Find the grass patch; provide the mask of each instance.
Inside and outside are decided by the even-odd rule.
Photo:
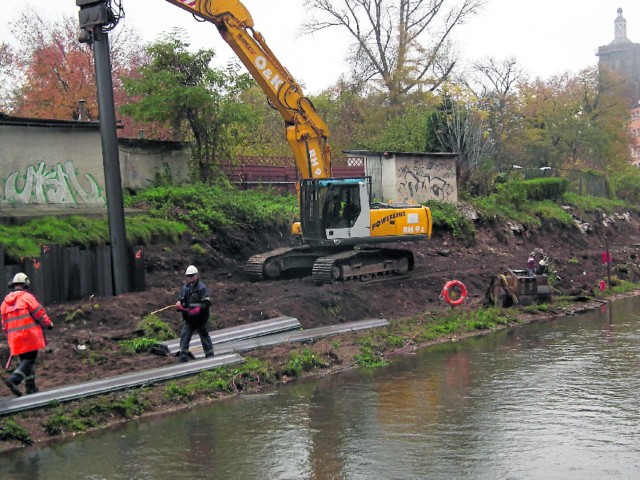
[[[433,224],[435,228],[441,228],[452,232],[454,237],[467,241],[475,240],[476,231],[472,220],[466,217],[463,213],[459,211],[456,204],[431,200],[424,204],[431,209]]]
[[[554,224],[568,227],[572,227],[574,224],[572,215],[563,209],[556,203],[550,200],[540,201],[530,202],[522,208],[529,214],[537,217],[541,220],[549,224]]]
[[[384,358],[382,352],[376,350],[371,347],[363,345],[360,352],[354,356],[354,360],[356,364],[360,367],[365,368],[376,368],[382,366],[388,365],[389,361]]]
[[[139,353],[148,351],[154,345],[160,342],[172,339],[177,337],[175,331],[164,321],[151,314],[144,317],[139,323],[137,327],[143,333],[142,337],[132,339],[128,339],[118,342],[121,347],[125,350],[134,353]]]
[[[82,217],[73,215],[59,218],[51,216],[45,216],[25,223],[21,225],[0,225],[0,243],[5,249],[8,257],[13,260],[18,260],[23,257],[28,258],[40,257],[41,245],[54,244],[65,246],[83,246],[104,245],[110,241],[108,222],[107,218]],[[130,245],[141,244],[146,245],[154,238],[161,238],[170,242],[176,242],[186,229],[186,225],[164,218],[154,218],[144,215],[125,217],[125,225],[127,241]]]
[[[167,398],[188,400],[197,394],[205,394],[228,393],[242,390],[250,384],[254,385],[271,384],[276,375],[272,367],[263,360],[248,357],[245,362],[238,367],[223,367],[202,372],[190,379],[178,381],[173,381],[167,384],[164,394]]]
[[[177,337],[176,333],[167,323],[156,316],[151,314],[144,317],[138,324],[138,329],[142,330],[144,336],[153,338],[159,341],[166,341]]]
[[[503,325],[508,325],[518,322],[515,317],[496,307],[490,307],[466,311],[453,309],[436,314],[428,312],[412,317],[397,320],[390,324],[386,330],[375,330],[360,339],[360,352],[354,356],[354,362],[359,366],[365,368],[373,368],[389,364],[384,355],[412,344],[419,344],[426,341],[432,341],[476,330],[494,330]]]
[[[601,197],[595,197],[587,195],[580,195],[570,192],[568,192],[563,195],[563,202],[568,204],[580,210],[590,212],[598,212],[602,211],[610,214],[622,208],[628,208],[627,204],[622,200],[605,198]]]
[[[149,408],[149,404],[136,393],[132,393],[118,399],[101,398],[84,403],[80,406],[69,410],[64,407],[57,405],[53,414],[41,423],[41,427],[49,436],[55,436],[77,432],[83,432],[107,423],[114,416],[130,419],[143,413]]]
[[[3,419],[0,423],[0,440],[4,441],[8,441],[15,440],[20,442],[26,445],[31,445],[33,442],[27,430],[12,419]]]
[[[285,227],[289,229],[290,223],[299,216],[297,200],[294,195],[283,195],[262,190],[239,190],[225,182],[218,185],[199,184],[183,187],[163,186],[155,187],[125,198],[125,204],[130,207],[142,207],[149,208],[150,215],[156,218],[169,218],[188,225],[192,229],[207,233],[219,229],[238,227],[256,230]]]
[[[133,353],[138,353],[147,352],[153,346],[158,343],[157,339],[153,338],[141,337],[139,338],[122,340],[118,342],[121,347],[126,351]]]
[[[287,364],[283,371],[284,374],[292,376],[297,376],[304,371],[308,371],[316,367],[325,368],[329,365],[323,358],[306,347],[301,353],[292,352],[290,356]]]
[[[603,279],[608,287],[603,293],[607,296],[618,294],[625,293],[639,289],[640,285],[636,284],[636,283],[621,279],[613,275],[611,278],[611,284],[609,289],[609,283],[607,278]]]

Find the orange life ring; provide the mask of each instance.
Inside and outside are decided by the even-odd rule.
[[[441,296],[449,305],[453,306],[457,306],[463,303],[467,296],[467,290],[464,284],[457,280],[453,280],[446,283],[442,291]],[[460,297],[454,300],[450,296],[450,290],[454,288],[455,286],[460,292]]]

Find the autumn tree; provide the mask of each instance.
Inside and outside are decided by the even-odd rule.
[[[125,91],[136,100],[122,108],[123,112],[140,121],[154,121],[163,122],[171,128],[174,140],[184,140],[192,142],[192,153],[198,178],[202,181],[212,181],[214,168],[222,158],[231,154],[234,147],[243,141],[243,125],[251,119],[251,111],[248,106],[239,102],[240,95],[254,83],[248,73],[238,74],[239,66],[231,63],[226,69],[216,69],[209,67],[214,55],[214,50],[200,50],[194,53],[189,52],[189,43],[183,39],[183,32],[175,31],[166,35],[146,49],[150,62],[142,66],[136,76],[124,80]]]
[[[375,82],[387,92],[392,103],[400,102],[402,96],[416,89],[436,90],[450,75],[456,63],[456,55],[452,48],[451,35],[454,29],[479,11],[485,0],[306,0],[306,5],[318,15],[305,24],[307,31],[314,32],[331,28],[338,28],[347,32],[351,40],[351,47],[348,53],[348,61],[353,67],[353,79],[358,83]]]
[[[519,112],[522,119],[521,129],[511,136],[511,140],[523,162],[533,167],[549,166],[555,168],[595,169],[601,171],[609,171],[627,163],[629,158],[628,141],[625,125],[628,118],[628,104],[621,95],[616,93],[616,82],[602,82],[599,74],[595,68],[588,68],[573,76],[565,73],[544,81],[540,79],[522,84],[520,88],[521,105]]]
[[[233,146],[234,153],[238,155],[272,156],[281,157],[292,157],[292,151],[286,140],[282,117],[278,111],[274,109],[260,86],[255,83],[239,93],[239,101],[248,108],[248,114],[245,122],[237,125],[239,137],[245,139],[243,143]]]
[[[16,116],[69,120],[79,118],[79,101],[84,99],[87,118],[97,120],[99,116],[93,55],[90,45],[78,43],[78,17],[62,17],[56,20],[45,19],[35,10],[27,9],[9,24],[15,41],[11,44],[0,46],[0,73],[4,90],[0,92],[4,100],[2,107],[5,111]],[[144,53],[140,48],[141,38],[125,24],[110,32],[110,55],[116,108],[126,101],[120,77],[128,74],[144,61]],[[137,136],[138,131],[142,128],[148,131],[157,130],[155,126],[134,124],[130,119],[120,118],[125,128],[117,129],[120,136]]]

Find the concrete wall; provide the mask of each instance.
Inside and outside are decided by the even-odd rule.
[[[157,176],[165,177],[169,174],[174,182],[183,181],[189,178],[188,166],[190,158],[190,146],[186,143],[128,139],[119,139],[119,154],[123,187],[134,190],[148,188]]]
[[[106,191],[100,131],[97,122],[54,121],[8,117],[0,114],[0,209],[38,206],[41,210],[51,206],[106,208]],[[170,175],[175,182],[188,180],[188,166],[190,151],[189,144],[131,139],[118,139],[122,185],[124,189],[146,189],[157,177]]]
[[[100,138],[98,131],[93,129],[46,128],[38,127],[0,125],[0,207],[12,205],[53,204],[75,206],[81,205],[104,206],[106,202]]]
[[[456,170],[456,164],[457,154],[447,153],[377,152],[361,151],[346,152],[349,158],[365,158],[365,174],[371,177],[372,187],[372,194],[374,201],[421,204],[427,201],[432,200],[454,203],[458,201]]]
[[[394,158],[395,162],[395,194],[398,202],[423,203],[429,200],[436,200],[444,202],[454,203],[458,202],[456,171],[456,158],[449,156],[440,156],[433,154],[416,155],[396,154]]]

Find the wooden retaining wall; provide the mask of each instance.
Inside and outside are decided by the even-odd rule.
[[[114,290],[111,261],[111,247],[107,245],[93,246],[88,248],[80,247],[63,247],[54,244],[41,246],[40,258],[25,258],[17,263],[8,262],[4,249],[0,246],[0,271],[3,275],[0,279],[0,294],[2,299],[10,291],[8,284],[15,274],[22,271],[29,277],[31,284],[29,289],[43,305],[86,298],[92,295],[103,296],[114,296]],[[129,247],[129,291],[145,291],[144,251],[142,246]]]

